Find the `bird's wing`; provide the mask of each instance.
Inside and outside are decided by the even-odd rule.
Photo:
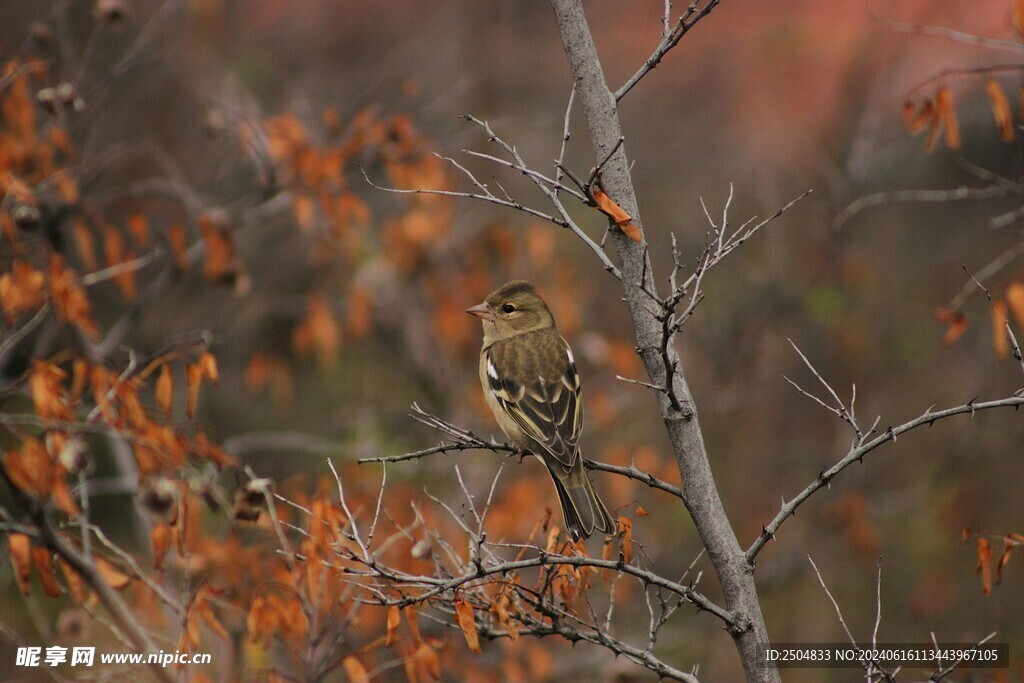
[[[557,343],[549,347],[538,367],[537,372],[524,375],[520,366],[518,373],[511,371],[509,355],[489,350],[486,360],[486,374],[489,388],[501,408],[522,431],[568,471],[576,467],[578,456],[578,440],[582,426],[583,416],[580,382],[572,353],[567,343],[556,334]]]

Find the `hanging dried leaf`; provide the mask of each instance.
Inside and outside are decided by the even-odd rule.
[[[95,561],[96,568],[104,582],[111,587],[117,590],[123,590],[131,581],[131,577],[125,573],[108,561],[101,557],[97,557]]]
[[[187,364],[186,369],[187,392],[186,411],[186,415],[191,419],[194,415],[197,407],[203,374],[202,368],[197,364]]]
[[[395,641],[396,634],[400,624],[401,618],[401,612],[398,606],[391,606],[388,611],[387,620],[387,632],[385,645],[390,648]]]
[[[348,655],[342,659],[342,665],[348,678],[350,683],[369,683],[370,679],[368,672],[354,655]]]
[[[480,653],[481,649],[479,641],[479,635],[475,624],[474,611],[472,605],[460,596],[455,599],[454,604],[458,624],[463,633],[470,651],[476,654]]]
[[[129,230],[137,244],[144,248],[149,246],[150,240],[150,232],[148,218],[140,213],[130,215],[128,223]]]
[[[36,570],[46,597],[55,598],[61,595],[61,590],[56,580],[50,551],[47,548],[40,546],[32,548],[32,563]]]
[[[42,305],[45,280],[45,275],[41,271],[35,270],[28,262],[18,259],[13,262],[10,272],[0,275],[0,306],[11,324],[23,313],[37,309]]]
[[[235,284],[239,271],[239,265],[235,255],[234,236],[225,214],[221,211],[211,210],[203,213],[200,217],[198,223],[200,232],[206,247],[205,259],[203,266],[203,273],[206,278],[216,282]]]
[[[1013,549],[1017,543],[1009,534],[1003,538],[1004,548],[996,566],[995,575],[995,584],[999,585],[1002,579],[1003,569],[1008,562]]]
[[[315,209],[312,197],[304,194],[297,194],[293,201],[293,210],[297,225],[303,232],[308,232],[313,229],[315,213]]]
[[[502,592],[496,600],[492,604],[492,610],[500,623],[505,629],[511,641],[516,641],[519,637],[519,633],[517,623],[511,617],[510,610],[515,610],[511,600],[505,592]]]
[[[8,548],[12,566],[14,570],[16,580],[24,596],[30,596],[31,586],[30,582],[32,566],[31,559],[31,545],[28,535],[20,533],[9,533],[8,538]]]
[[[167,416],[171,416],[173,405],[173,377],[169,364],[164,364],[161,368],[160,373],[155,386],[155,396],[157,404],[161,411]]]
[[[119,231],[111,226],[107,226],[103,229],[104,251],[105,260],[108,267],[113,267],[122,265],[133,259],[135,255],[124,245],[124,239]],[[113,277],[113,281],[124,297],[129,299],[134,298],[136,291],[135,272],[132,268],[121,269]]]
[[[77,502],[73,498],[65,480],[59,473],[59,468],[55,468],[55,475],[53,484],[52,497],[53,502],[57,509],[69,516],[77,516],[80,512]]]
[[[902,107],[902,117],[905,125],[909,133],[916,134],[922,131],[931,123],[936,122],[937,118],[934,104],[931,99],[926,99],[919,108],[914,102],[909,100],[905,102]]]
[[[268,650],[277,624],[276,614],[266,598],[262,595],[256,595],[247,615],[246,624],[249,641],[255,643],[262,641],[263,650]]]
[[[39,500],[44,500],[49,497],[52,490],[55,477],[55,471],[52,460],[41,442],[33,438],[26,438],[19,450],[8,451],[3,461],[3,469],[11,483],[20,491]]]
[[[436,651],[430,644],[424,642],[418,646],[413,655],[416,661],[418,673],[428,676],[434,681],[439,681],[441,678],[441,672],[440,661]]]
[[[633,221],[632,217],[627,213],[602,190],[595,188],[592,192],[592,196],[596,204],[598,209],[611,218],[615,223],[631,240],[639,244],[643,243],[643,239],[639,229]]]
[[[994,299],[991,305],[990,310],[992,324],[993,342],[995,353],[998,358],[1006,358],[1009,354],[1009,340],[1007,336],[1005,327],[1008,312],[1006,302],[1000,299]]]
[[[68,586],[69,592],[76,603],[81,604],[87,599],[88,594],[83,580],[76,570],[62,558],[58,556],[57,563]]]
[[[161,522],[154,527],[150,533],[150,538],[152,550],[154,557],[154,569],[159,570],[163,568],[163,562],[170,545],[171,537],[171,530],[167,523]]]
[[[84,221],[80,219],[76,219],[72,225],[72,235],[79,255],[86,268],[91,271],[97,269],[98,265],[96,255],[94,235],[90,229]]]
[[[228,640],[229,636],[226,630],[220,622],[213,610],[208,599],[211,596],[218,596],[222,591],[213,588],[207,584],[204,584],[197,593],[192,609],[196,611],[201,615],[202,619],[215,634],[222,639]]]
[[[77,277],[72,269],[65,267],[63,256],[54,253],[50,258],[49,273],[50,299],[54,306],[60,319],[76,326],[87,336],[91,339],[96,339],[99,335],[99,330],[91,319],[91,305],[85,291],[77,282]]]
[[[185,229],[180,223],[173,223],[168,228],[168,240],[176,267],[182,271],[188,270],[189,266],[187,236]]]
[[[936,95],[936,107],[939,119],[945,132],[945,141],[948,148],[955,150],[961,148],[961,141],[958,122],[952,93],[948,86],[941,86]]]
[[[967,329],[969,325],[965,315],[959,311],[953,311],[943,308],[938,308],[935,312],[936,319],[941,323],[948,326],[943,338],[943,344],[947,346],[951,345],[957,341]]]
[[[986,90],[997,126],[1001,137],[1004,142],[1012,142],[1015,138],[1012,112],[1006,96],[1000,84],[994,79],[990,78],[986,84]]]
[[[632,531],[632,520],[623,516],[618,516],[618,534],[621,538],[621,551],[623,559],[627,564],[631,561],[633,554]]]
[[[1024,36],[1024,0],[1014,0],[1014,4],[1012,16],[1012,24],[1019,35]]]
[[[985,596],[990,595],[992,582],[992,569],[991,565],[992,553],[992,549],[988,540],[983,537],[979,537],[977,543],[977,556],[978,560],[975,573],[982,576],[982,589]]]
[[[209,352],[204,352],[200,357],[197,363],[200,368],[202,377],[208,381],[215,384],[219,381],[219,372],[217,362],[215,356]]]
[[[1004,295],[1010,310],[1019,327],[1024,330],[1024,284],[1018,283],[1013,283],[1006,288]]]
[[[61,200],[67,205],[72,206],[77,205],[80,199],[79,189],[76,182],[65,169],[60,169],[52,174],[50,178],[57,188]]]

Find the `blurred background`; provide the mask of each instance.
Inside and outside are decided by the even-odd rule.
[[[677,484],[678,473],[649,393],[614,376],[642,377],[618,285],[572,235],[487,204],[385,193],[368,185],[359,168],[383,186],[469,189],[461,176],[430,153],[451,156],[534,207],[544,204],[521,180],[460,154],[461,149],[498,152],[462,113],[485,119],[535,167],[547,172],[558,152],[571,77],[546,3],[168,0],[5,0],[0,8],[0,58],[53,64],[29,89],[71,82],[85,109],[61,116],[83,162],[77,182],[97,215],[86,222],[101,254],[105,222],[125,226],[142,213],[154,233],[230,234],[232,257],[204,273],[197,267],[161,280],[158,271],[139,270],[136,297],[144,297],[124,343],[152,351],[176,335],[208,329],[222,382],[203,392],[195,419],[242,462],[277,481],[309,481],[326,473],[325,453],[340,462],[428,447],[441,437],[408,417],[411,402],[484,435],[498,432],[482,401],[477,376],[478,322],[461,312],[506,279],[534,280],[577,354],[587,403],[584,453],[605,462],[637,465]],[[778,508],[848,450],[850,429],[790,387],[784,375],[813,391],[816,384],[786,340],[794,341],[845,398],[856,383],[858,417],[883,429],[937,407],[1008,395],[1023,384],[1018,363],[997,353],[986,300],[979,294],[957,298],[969,278],[1022,243],[1020,221],[993,229],[990,220],[1020,206],[1015,196],[943,203],[882,202],[837,220],[851,202],[876,192],[986,186],[970,164],[1015,180],[1022,171],[1021,141],[1002,140],[985,90],[987,66],[1024,64],[1021,53],[901,30],[890,21],[949,27],[965,33],[1017,42],[1011,2],[912,1],[897,3],[726,0],[624,99],[620,110],[645,232],[662,289],[671,263],[672,234],[686,263],[700,255],[708,226],[700,201],[717,219],[733,187],[730,224],[766,216],[810,188],[813,192],[706,278],[707,297],[679,340],[718,485],[743,546],[749,545]],[[812,556],[856,637],[870,639],[880,566],[883,641],[975,641],[993,631],[1011,646],[1012,672],[961,675],[958,680],[1024,680],[1024,562],[1010,561],[990,597],[982,594],[973,539],[962,541],[962,528],[1024,533],[1024,422],[1010,410],[944,421],[876,451],[807,503],[759,557],[757,578],[769,631],[776,642],[844,641],[842,629],[807,559]],[[609,506],[635,518],[635,537],[663,575],[677,577],[701,549],[691,522],[675,500],[599,473],[594,478]],[[506,680],[647,680],[643,672],[598,650],[543,641],[543,653],[517,660],[507,642],[485,646],[478,665]],[[662,3],[594,0],[585,5],[612,88],[628,79],[659,41]],[[730,638],[709,617],[688,612],[675,616],[658,647],[664,658],[683,669],[698,663],[703,680],[736,680],[741,675]],[[452,466],[457,461],[473,494],[484,495],[504,458],[487,451],[391,466],[397,511],[407,496],[458,498]],[[496,503],[532,513],[497,518],[495,534],[522,539],[554,499],[536,462],[504,465]],[[948,85],[959,121],[960,149],[909,134],[900,115],[904,101],[924,82],[917,104]],[[94,315],[101,324],[117,320],[133,299],[114,282],[94,290]],[[566,159],[581,176],[594,164],[580,111],[575,112]],[[983,280],[997,298],[1024,278],[1020,261],[1008,257]],[[625,596],[618,631],[645,640],[646,610]],[[26,608],[4,565],[0,614],[22,614]],[[1004,68],[995,74],[1018,117],[1021,71]],[[787,671],[792,681],[852,680],[854,671]],[[68,230],[54,240],[85,270],[81,236]],[[600,214],[580,209],[576,217],[597,240],[605,228]],[[350,476],[376,490],[379,467],[352,465]],[[96,504],[98,516],[131,510],[131,496]],[[705,559],[702,590],[719,593]],[[981,70],[930,81],[944,69]],[[15,359],[5,359],[4,377],[20,373]],[[38,620],[10,617],[31,630]]]

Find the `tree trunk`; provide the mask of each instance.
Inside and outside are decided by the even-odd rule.
[[[679,404],[674,406],[667,392],[658,393],[661,414],[674,449],[681,476],[684,500],[721,584],[727,607],[735,618],[736,627],[731,630],[748,682],[779,682],[777,669],[759,663],[757,644],[767,644],[768,637],[753,578],[753,567],[747,562],[723,507],[709,464],[695,405],[681,368],[673,372],[672,385]],[[580,0],[551,0],[563,44],[583,107],[596,160],[604,160],[620,141],[621,133],[616,101],[606,82]],[[667,351],[668,366],[679,368],[677,352],[670,344],[666,350],[662,324],[650,311],[652,301],[639,285],[642,279],[647,292],[657,292],[646,250],[618,230],[612,230],[611,240],[621,262],[622,285],[635,330],[638,349],[651,383],[665,387],[667,373],[663,351]],[[642,227],[624,146],[620,145],[602,170],[602,188]]]

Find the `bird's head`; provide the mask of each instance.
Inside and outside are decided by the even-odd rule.
[[[531,283],[521,280],[516,280],[507,283],[492,292],[483,303],[469,308],[466,312],[482,319],[486,340],[495,341],[521,334],[555,327],[555,321],[548,307]]]

